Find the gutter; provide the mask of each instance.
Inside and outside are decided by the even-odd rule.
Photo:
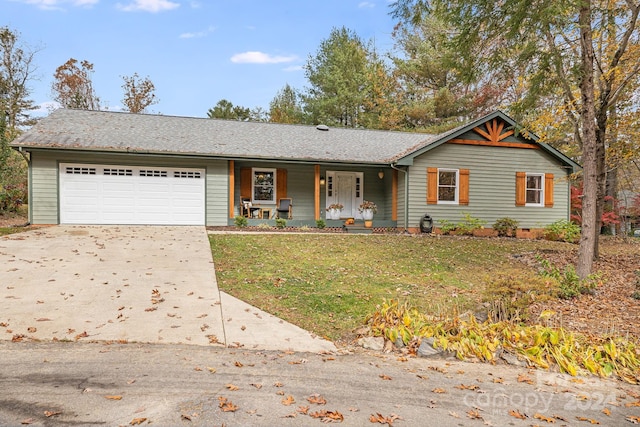
[[[408,193],[409,189],[408,182],[408,171],[404,169],[398,168],[395,162],[390,163],[390,167],[395,170],[405,173],[404,186],[404,233],[409,233],[407,228],[408,224]]]

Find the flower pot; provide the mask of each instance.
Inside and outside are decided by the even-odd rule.
[[[364,226],[367,228],[372,228],[373,222],[372,220],[365,220],[364,222]]]
[[[335,220],[339,220],[340,218],[340,212],[342,212],[338,209],[331,209],[327,211],[327,212],[328,219]]]
[[[372,220],[374,215],[373,210],[369,209],[366,209],[362,210],[362,218],[365,220]]]

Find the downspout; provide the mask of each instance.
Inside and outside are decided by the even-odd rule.
[[[394,162],[390,163],[390,167],[395,170],[405,173],[404,186],[404,233],[408,233],[407,227],[408,225],[408,193],[409,189],[408,182],[408,170],[397,168]]]

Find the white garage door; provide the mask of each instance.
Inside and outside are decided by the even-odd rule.
[[[60,223],[65,224],[133,224],[166,225],[205,225],[205,169],[176,168],[111,165],[60,164]]]

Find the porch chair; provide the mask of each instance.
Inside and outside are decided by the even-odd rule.
[[[249,218],[253,218],[254,216],[254,212],[258,211],[261,209],[258,207],[253,207],[250,198],[242,198],[241,196],[240,201],[240,215]]]
[[[283,216],[286,212],[286,214],[287,219],[292,219],[292,199],[290,198],[280,198],[279,201],[276,211],[276,214],[277,218],[283,218]]]

